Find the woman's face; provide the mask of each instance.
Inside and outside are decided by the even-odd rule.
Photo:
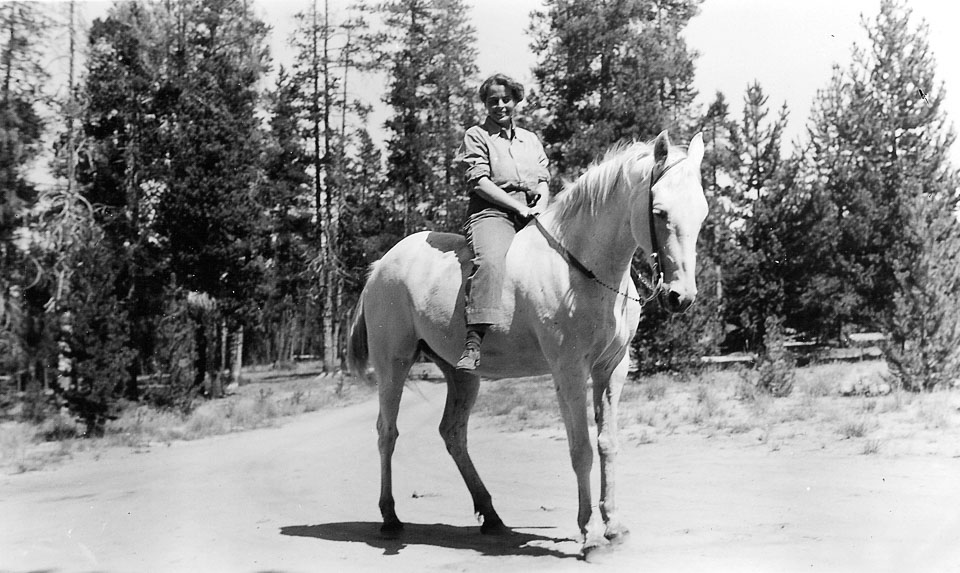
[[[488,89],[486,99],[484,102],[488,115],[499,125],[503,127],[510,127],[512,119],[517,102],[514,99],[511,92],[506,86],[495,84]]]

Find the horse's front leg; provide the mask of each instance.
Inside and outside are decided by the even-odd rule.
[[[586,369],[562,366],[553,372],[561,414],[565,425],[572,465],[576,476],[578,489],[578,525],[584,537],[583,553],[586,557],[595,548],[605,542],[603,536],[593,535],[588,530],[592,514],[592,502],[590,480],[593,458],[593,452],[589,434],[586,399]]]
[[[628,529],[620,522],[616,502],[616,486],[615,463],[619,448],[618,425],[618,404],[622,389],[626,379],[629,367],[629,358],[626,354],[612,370],[608,367],[600,366],[595,367],[592,374],[593,384],[594,411],[598,437],[598,451],[600,459],[600,479],[601,487],[599,508],[605,525],[604,538],[615,544],[623,542],[629,534]]]

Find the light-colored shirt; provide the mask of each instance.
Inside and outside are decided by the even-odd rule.
[[[538,183],[549,181],[548,161],[542,145],[536,135],[527,130],[514,126],[511,134],[488,116],[483,124],[471,127],[466,131],[463,143],[458,151],[458,157],[465,168],[465,177],[468,182],[475,182],[485,176],[490,178],[492,182],[505,190],[518,187],[531,191],[535,190]]]

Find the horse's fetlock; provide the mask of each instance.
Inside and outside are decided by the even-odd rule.
[[[612,517],[616,512],[616,504],[611,501],[601,501],[599,505],[602,514],[608,520],[612,519]]]

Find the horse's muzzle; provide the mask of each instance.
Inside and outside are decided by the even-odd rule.
[[[696,297],[695,296],[685,296],[676,290],[670,289],[662,292],[660,300],[661,304],[668,312],[675,313],[683,313],[692,305]]]

